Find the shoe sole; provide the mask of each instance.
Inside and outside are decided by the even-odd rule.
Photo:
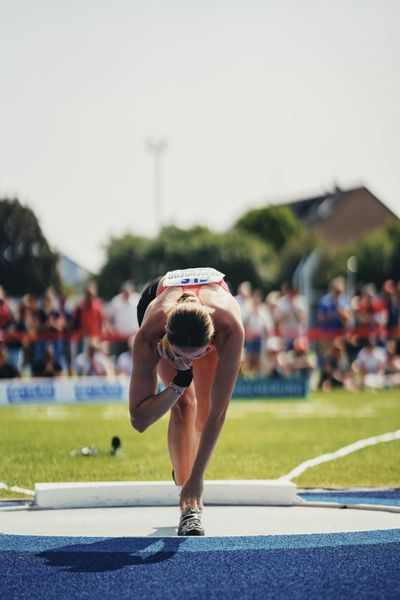
[[[178,536],[183,537],[200,536],[204,536],[205,534],[204,529],[203,531],[199,530],[192,530],[186,534],[182,533],[178,533]]]

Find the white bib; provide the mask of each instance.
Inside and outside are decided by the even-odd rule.
[[[180,269],[167,272],[162,281],[163,287],[187,286],[200,285],[212,283],[218,283],[222,281],[225,275],[213,268],[207,267],[203,268],[198,268]]]

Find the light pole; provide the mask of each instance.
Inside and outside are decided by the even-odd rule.
[[[162,196],[163,190],[162,183],[162,158],[168,146],[166,139],[153,140],[155,139],[149,139],[146,144],[147,150],[152,154],[154,161],[154,201],[155,221],[157,233],[160,232],[162,225]]]

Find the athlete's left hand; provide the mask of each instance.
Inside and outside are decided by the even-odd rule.
[[[188,506],[196,507],[202,509],[203,507],[202,498],[204,487],[204,480],[200,478],[193,479],[189,477],[189,478],[183,486],[180,495],[180,508],[182,511]]]

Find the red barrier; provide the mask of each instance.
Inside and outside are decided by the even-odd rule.
[[[361,326],[350,328],[342,328],[331,330],[323,330],[316,327],[302,330],[294,329],[292,331],[285,329],[285,339],[295,338],[303,335],[311,341],[316,341],[327,340],[341,337],[349,340],[359,338],[367,338],[372,335],[374,335],[382,339],[391,338],[391,339],[400,337],[400,326],[393,328],[388,328],[383,326],[369,325],[361,325]],[[34,331],[21,333],[2,331],[0,329],[0,341],[11,342],[20,342],[27,344],[38,341],[55,341],[60,340],[75,341],[79,341],[88,336],[81,331],[53,332],[55,331]],[[122,341],[126,341],[132,336],[122,336],[108,331],[100,336],[100,340],[113,342]],[[269,333],[268,337],[275,336],[282,337],[278,328]]]
[[[85,338],[94,337],[97,336],[88,336],[84,333],[80,331],[68,332],[36,332],[34,331],[21,333],[13,332],[0,331],[0,341],[9,342],[22,342],[23,344],[27,344],[38,341],[56,341],[60,340],[75,341],[79,341]],[[113,333],[106,333],[101,335],[99,339],[103,341],[127,341],[131,336],[123,336]]]

